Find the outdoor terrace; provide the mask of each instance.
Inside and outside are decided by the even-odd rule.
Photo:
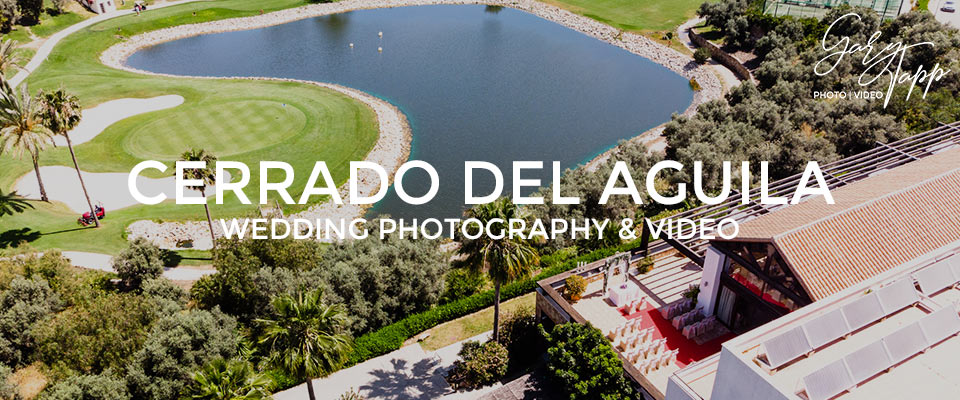
[[[640,296],[645,299],[645,306],[626,316],[621,305],[616,307],[603,290],[604,274],[599,270],[604,261],[582,267],[562,276],[557,282],[562,285],[562,279],[576,272],[588,280],[587,288],[581,300],[572,303],[559,295],[552,299],[571,311],[570,315],[573,320],[580,323],[588,322],[606,334],[630,321],[641,319],[639,330],[651,329],[651,334],[645,342],[665,339],[665,351],[676,351],[676,356],[667,364],[655,369],[641,371],[636,363],[626,359],[634,351],[625,351],[617,346],[620,341],[614,340],[614,348],[624,362],[624,367],[629,374],[655,397],[662,398],[670,375],[691,363],[708,357],[718,352],[722,341],[731,338],[730,334],[701,343],[683,336],[681,331],[673,327],[670,321],[661,316],[660,308],[683,300],[683,293],[692,285],[698,285],[703,271],[696,263],[676,252],[668,251],[658,255],[653,268],[645,274],[637,274],[636,262],[632,263],[626,277],[622,274],[614,274],[608,283],[611,288],[622,284],[626,279],[639,287]]]

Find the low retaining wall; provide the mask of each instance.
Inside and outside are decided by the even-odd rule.
[[[692,42],[699,47],[705,47],[710,50],[712,58],[732,71],[740,79],[744,81],[752,80],[752,75],[748,69],[734,57],[706,39],[697,33],[694,29],[690,28],[689,33]]]

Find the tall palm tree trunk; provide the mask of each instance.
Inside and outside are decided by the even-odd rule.
[[[209,210],[209,206],[206,200],[205,187],[201,190],[204,200],[205,198],[204,204],[206,216],[208,223],[209,230],[211,235],[212,243],[212,247],[216,247],[216,239],[212,222],[212,218]]]
[[[495,342],[498,342],[499,336],[499,326],[500,304],[500,288],[501,286],[499,282],[496,282],[495,285],[494,313],[494,323],[492,340]]]
[[[78,164],[78,162],[73,149],[71,140],[68,134],[64,131],[63,135],[66,139],[73,163],[77,172],[78,178],[87,203],[95,222],[95,227],[100,228],[100,223],[99,218],[93,206],[91,201],[80,171]]]
[[[38,159],[38,155],[36,150],[31,151],[32,160],[38,182],[40,191],[41,199],[42,201],[49,202],[41,176],[39,170]]]
[[[308,378],[306,382],[308,391],[309,399],[312,400],[316,400],[314,389],[312,381],[312,378]]]

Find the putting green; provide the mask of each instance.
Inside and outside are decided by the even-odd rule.
[[[378,126],[375,112],[360,101],[335,91],[303,83],[236,79],[216,80],[143,75],[109,68],[100,63],[99,56],[109,46],[140,33],[176,25],[252,15],[303,5],[303,0],[218,0],[187,3],[151,11],[139,16],[124,16],[105,21],[71,35],[58,43],[47,60],[27,78],[31,92],[63,86],[79,97],[82,105],[88,107],[119,98],[145,98],[175,94],[184,97],[184,103],[174,108],[137,115],[114,123],[90,141],[74,146],[81,169],[91,172],[126,172],[143,159],[160,159],[172,167],[171,161],[191,147],[203,148],[221,159],[244,162],[251,166],[251,180],[246,191],[250,199],[257,199],[259,180],[258,160],[275,160],[289,162],[297,173],[293,187],[303,187],[316,160],[326,161],[337,184],[347,181],[349,161],[363,159],[377,141]],[[23,241],[39,249],[55,248],[115,254],[127,245],[124,228],[136,220],[173,221],[205,219],[203,206],[178,204],[168,201],[154,206],[139,205],[110,211],[101,229],[81,229],[76,223],[78,214],[61,203],[33,203],[36,208],[0,219],[0,252]],[[0,158],[0,190],[9,191],[18,178],[33,171],[29,158],[17,159],[3,154]],[[210,210],[215,219],[255,214],[257,206],[240,204],[232,195],[222,204],[211,204]],[[66,147],[45,149],[40,156],[40,165],[73,166]],[[308,205],[284,205],[284,212],[291,213],[307,209]],[[169,172],[148,171],[143,175],[154,178],[170,177]],[[90,194],[95,198],[111,195],[99,192]],[[120,183],[115,190],[127,190]]]
[[[221,158],[254,150],[286,140],[304,129],[307,119],[302,109],[297,105],[268,100],[239,100],[211,103],[188,108],[180,107],[167,113],[163,113],[131,130],[122,143],[124,148],[130,154],[143,159],[174,160],[187,148],[203,148]]]

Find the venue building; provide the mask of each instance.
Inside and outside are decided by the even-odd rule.
[[[99,14],[103,14],[115,11],[117,10],[116,0],[81,0],[81,2],[93,12]]]
[[[819,387],[805,391],[802,380],[830,357],[805,357],[808,352],[821,351],[834,355],[854,349],[850,343],[867,344],[904,325],[916,322],[925,315],[953,308],[953,291],[931,292],[920,282],[916,302],[896,310],[882,309],[877,318],[849,323],[842,336],[858,340],[826,341],[818,339],[796,359],[780,364],[762,350],[767,339],[825,313],[842,309],[844,304],[898,281],[898,295],[909,297],[915,281],[900,280],[951,256],[960,245],[960,121],[823,166],[835,202],[828,205],[821,196],[809,197],[795,205],[742,204],[736,192],[724,203],[689,210],[673,218],[733,218],[741,224],[736,238],[711,240],[662,238],[626,253],[577,268],[539,282],[536,316],[545,323],[589,323],[606,333],[624,364],[625,370],[649,399],[711,399],[715,382],[721,399],[755,398],[829,399]],[[798,372],[783,373],[768,392],[750,390],[751,383],[734,383],[741,372],[725,372],[735,360],[725,361],[732,357],[758,374],[758,384],[781,369]],[[572,302],[563,297],[564,279],[576,273],[588,280],[587,290],[579,301]],[[773,196],[795,189],[798,175],[770,184]],[[947,296],[938,301],[923,301],[929,295]],[[735,392],[730,386],[747,388]]]
[[[951,398],[960,393],[960,372],[955,365],[956,356],[960,353],[960,315],[956,304],[960,299],[960,241],[956,241],[837,292],[789,314],[724,343],[720,352],[671,376],[665,397],[670,400],[781,399],[824,400],[833,399],[925,398]]]

